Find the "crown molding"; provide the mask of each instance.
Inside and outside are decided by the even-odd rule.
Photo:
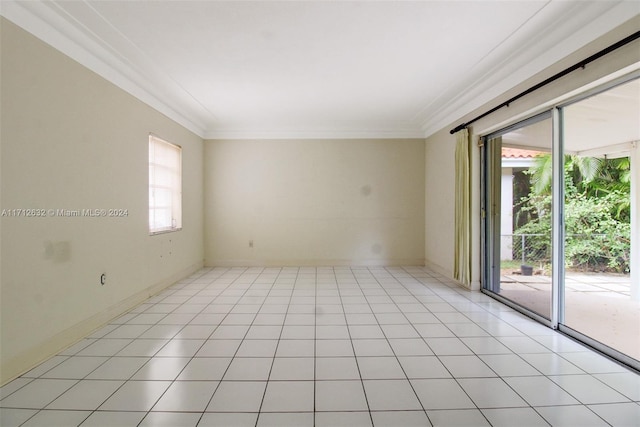
[[[562,2],[549,4],[530,20],[515,34],[478,64],[476,68],[484,68],[485,72],[472,73],[473,78],[463,82],[433,101],[430,105],[441,104],[434,114],[426,115],[423,110],[422,127],[424,136],[428,137],[502,95],[519,84],[539,73],[636,16],[640,13],[640,5],[634,1],[623,1],[618,3],[598,2],[567,4]],[[546,27],[542,24],[554,15],[558,17],[554,21],[563,25]],[[524,38],[527,34],[541,34],[540,36]]]
[[[307,129],[228,129],[220,128],[206,132],[204,139],[223,140],[272,139],[424,139],[423,131],[418,127],[396,127],[378,128],[374,129],[370,128],[330,128]]]
[[[65,7],[73,7],[82,12],[84,16],[101,25],[103,34],[99,34],[79,23],[56,2],[1,0],[0,5],[0,14],[7,19],[123,90],[186,128],[200,137],[204,136],[206,125],[202,118],[208,113],[193,114],[185,114],[179,111],[191,112],[193,101],[187,102],[179,99],[191,97],[187,93],[168,77],[160,74],[157,68],[148,62],[143,61],[141,66],[136,67],[129,59],[121,55],[104,39],[104,31],[111,29],[110,37],[120,37],[120,46],[129,44],[129,52],[133,46],[105,22],[99,14],[83,1],[70,2]],[[170,90],[157,90],[162,87]]]
[[[639,14],[640,7],[636,1],[575,3],[561,2],[549,2],[532,18],[468,72],[469,78],[444,91],[423,108],[420,113],[404,122],[366,126],[334,125],[312,129],[227,128],[216,125],[217,119],[189,93],[169,76],[163,73],[146,55],[114,28],[88,3],[80,0],[71,2],[0,0],[0,14],[32,34],[202,138],[209,139],[252,139],[261,138],[293,139],[426,138],[484,105],[630,19]],[[551,19],[563,24],[549,27],[543,25]],[[85,26],[73,17],[81,17]]]

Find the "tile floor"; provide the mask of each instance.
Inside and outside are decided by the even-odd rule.
[[[640,376],[519,314],[483,294],[467,292],[426,268],[304,267],[298,268],[207,268],[179,282],[3,387],[0,396],[0,423],[3,427],[16,426],[389,426],[640,426]]]

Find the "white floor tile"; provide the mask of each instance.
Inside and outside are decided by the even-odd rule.
[[[41,378],[77,379],[81,379],[87,376],[105,362],[109,359],[106,357],[87,357],[73,356],[58,365],[54,368],[48,371],[41,376]]]
[[[248,340],[276,340],[281,337],[282,325],[255,325],[251,326],[245,338]]]
[[[456,381],[452,379],[422,379],[418,380],[412,380],[411,382],[425,410],[448,409],[463,409],[476,407]]]
[[[314,381],[270,381],[267,385],[262,406],[260,411],[267,412],[289,412],[314,411]]]
[[[121,386],[123,385],[124,381],[94,380],[82,380],[76,384],[46,407],[46,409],[84,410],[95,410]]]
[[[391,339],[398,338],[402,339],[403,338],[407,339],[410,338],[419,338],[419,335],[415,328],[411,325],[381,325],[382,329],[386,338]]]
[[[84,421],[91,413],[90,411],[75,411],[53,410],[42,410],[22,425],[25,427],[65,427],[78,425]]]
[[[27,420],[35,415],[39,410],[18,409],[6,408],[2,408],[0,411],[0,424],[4,427],[18,427],[22,425]]]
[[[546,377],[539,376],[537,377],[512,377],[504,379],[514,390],[532,406],[574,405],[580,403],[556,384]]]
[[[264,357],[273,358],[275,354],[278,341],[274,339],[272,340],[261,339],[255,340],[249,339],[245,339],[240,346],[236,355],[236,357]]]
[[[22,377],[27,378],[37,378],[43,375],[50,370],[56,367],[68,359],[68,356],[57,355],[50,358],[22,375]]]
[[[457,380],[459,384],[473,401],[478,408],[497,408],[520,407],[527,406],[526,402],[519,396],[500,378],[465,378]]]
[[[398,359],[406,375],[410,379],[446,378],[452,377],[450,373],[437,357],[433,356],[401,356]]]
[[[107,411],[149,411],[170,385],[170,381],[128,381],[109,398],[99,409]]]
[[[165,345],[170,341],[163,339],[138,339],[133,341],[116,353],[116,356],[143,357],[153,357]],[[82,352],[78,353],[82,355]]]
[[[352,381],[317,381],[315,387],[315,403],[316,411],[364,411],[368,410],[367,402],[365,396],[363,386],[361,380],[354,380]]]
[[[131,426],[137,426],[146,414],[145,412],[132,412],[120,411],[116,412],[108,411],[95,411],[80,425],[83,427],[108,427]]]
[[[166,344],[162,349],[154,355],[158,357],[193,357],[203,344],[206,341],[202,339],[173,339]]]
[[[175,381],[166,391],[161,398],[152,409],[153,411],[164,412],[203,412],[207,406],[219,383],[215,381]]]
[[[114,357],[109,359],[104,363],[88,375],[85,379],[100,380],[129,380],[142,366],[148,362],[149,358],[141,357]]]
[[[197,413],[158,412],[150,412],[145,417],[142,422],[137,426],[142,427],[195,427],[200,419],[201,414]]]
[[[578,426],[582,427],[601,426],[608,426],[608,424],[585,406],[548,406],[535,408],[553,427],[573,427]]]
[[[207,340],[196,354],[196,357],[233,357],[236,353],[242,341],[238,339],[236,340]]]
[[[517,355],[513,354],[502,354],[498,355],[482,355],[478,357],[485,363],[495,372],[499,375],[504,377],[513,376],[533,376],[540,375],[540,372]]]
[[[313,412],[306,412],[304,413],[260,413],[256,426],[259,427],[314,427],[314,416]]]
[[[291,339],[315,339],[315,327],[308,325],[300,325],[302,326],[294,325],[285,325],[282,329],[282,333],[280,338],[284,340]]]
[[[396,427],[400,426],[407,427],[418,427],[429,426],[431,425],[424,411],[379,411],[371,413],[375,427]]]
[[[237,382],[227,381],[222,381],[205,411],[210,412],[258,412],[260,408],[267,382],[259,382],[241,381]]]
[[[609,404],[587,405],[590,409],[610,424],[614,426],[625,427],[637,427],[640,423],[640,405],[636,403],[617,403],[615,404]]]
[[[345,380],[360,379],[360,375],[355,357],[326,357],[324,358],[317,358],[315,361],[315,378],[318,380]]]
[[[315,349],[316,342],[313,340],[281,340],[278,344],[276,352],[276,357],[313,357]]]
[[[549,378],[577,399],[584,404],[613,403],[622,403],[630,401],[628,399],[597,379],[589,375],[563,375],[561,376],[550,376]]]
[[[597,374],[593,376],[608,385],[631,400],[638,402],[640,402],[640,379],[637,373],[629,371],[630,372],[617,373]]]
[[[181,372],[190,360],[191,359],[185,358],[161,357],[154,357],[147,362],[132,378],[134,380],[174,380]]]
[[[620,365],[594,352],[578,352],[562,353],[562,357],[569,361],[583,370],[588,373],[593,374],[623,372],[628,372],[628,370]]]
[[[296,358],[288,357],[286,358],[278,358],[274,359],[269,378],[269,380],[314,380],[315,370],[314,359],[309,357],[305,358]]]
[[[492,369],[490,369],[478,356],[467,355],[463,356],[440,356],[440,360],[451,374],[453,377],[460,378],[485,377],[493,377],[497,376]]]
[[[197,427],[255,427],[258,416],[257,412],[253,413],[205,413],[202,417]]]
[[[0,388],[0,400],[1,400],[23,387],[34,379],[28,378],[20,377],[6,384]]]
[[[580,374],[584,373],[584,371],[562,357],[554,353],[547,353],[543,354],[524,354],[519,356],[543,374],[548,375],[557,375]]]
[[[133,341],[132,339],[98,339],[93,343],[77,353],[76,356],[112,356],[119,352]]]
[[[463,337],[461,339],[463,343],[471,349],[474,353],[479,355],[484,354],[509,354],[513,352],[494,337]]]
[[[333,357],[350,356],[354,356],[354,352],[351,340],[319,340],[315,342],[315,351],[316,357]],[[284,341],[279,345],[283,345],[281,344],[288,341]]]
[[[357,356],[393,356],[394,354],[391,347],[388,342],[384,339],[358,339],[352,341],[356,357]]]
[[[432,350],[436,355],[473,355],[474,353],[458,338],[425,338],[425,341]]]
[[[213,333],[210,338],[211,340],[222,339],[226,340],[229,339],[243,339],[247,333],[249,329],[249,325],[220,325]],[[266,338],[271,338],[269,337],[263,337]]]
[[[399,363],[395,357],[358,357],[357,361],[360,372],[361,378],[369,380],[378,379],[405,379],[407,378]]]
[[[463,410],[428,410],[427,414],[434,427],[463,427],[475,427],[490,426],[489,423],[479,410],[473,409],[467,409]]]
[[[232,359],[230,358],[194,358],[187,364],[178,377],[177,380],[181,381],[190,380],[217,381],[222,379]]]
[[[367,380],[363,382],[368,403],[371,411],[404,410],[420,410],[422,407],[416,396],[410,383],[406,380]]]
[[[640,383],[638,375],[480,293],[463,292],[452,280],[421,267],[400,268],[368,267],[206,268],[179,282],[0,389],[0,425],[47,425],[119,426],[128,425],[213,426],[391,426],[466,425],[525,426],[554,425],[637,425],[640,421]]]
[[[0,402],[0,407],[34,409],[40,409],[45,407],[54,400],[78,382],[75,380],[51,379],[36,379],[16,391],[1,401]]]
[[[226,381],[238,381],[242,380],[261,381],[265,381],[269,379],[269,374],[272,364],[273,359],[269,358],[240,358],[236,357],[231,362],[223,378]]]
[[[380,326],[376,325],[350,325],[348,329],[349,329],[349,335],[347,338],[351,337],[351,339],[384,339],[385,337],[384,333]]]
[[[368,411],[363,411],[359,412],[316,412],[315,417],[315,427],[372,427],[371,416]]]
[[[481,409],[484,415],[494,427],[513,427],[515,422],[520,427],[548,427],[549,425],[536,411],[528,407],[526,408],[512,408],[490,409]]]

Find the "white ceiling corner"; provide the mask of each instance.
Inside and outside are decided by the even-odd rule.
[[[334,2],[243,2],[195,1],[166,2],[148,1],[1,1],[0,14],[202,137],[211,139],[260,138],[419,138],[429,136],[640,13],[640,4],[635,1],[542,1],[500,2],[496,1]]]

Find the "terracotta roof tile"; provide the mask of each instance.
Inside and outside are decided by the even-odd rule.
[[[521,149],[506,147],[502,147],[502,158],[534,158],[543,153],[539,151],[530,150],[526,149]]]

